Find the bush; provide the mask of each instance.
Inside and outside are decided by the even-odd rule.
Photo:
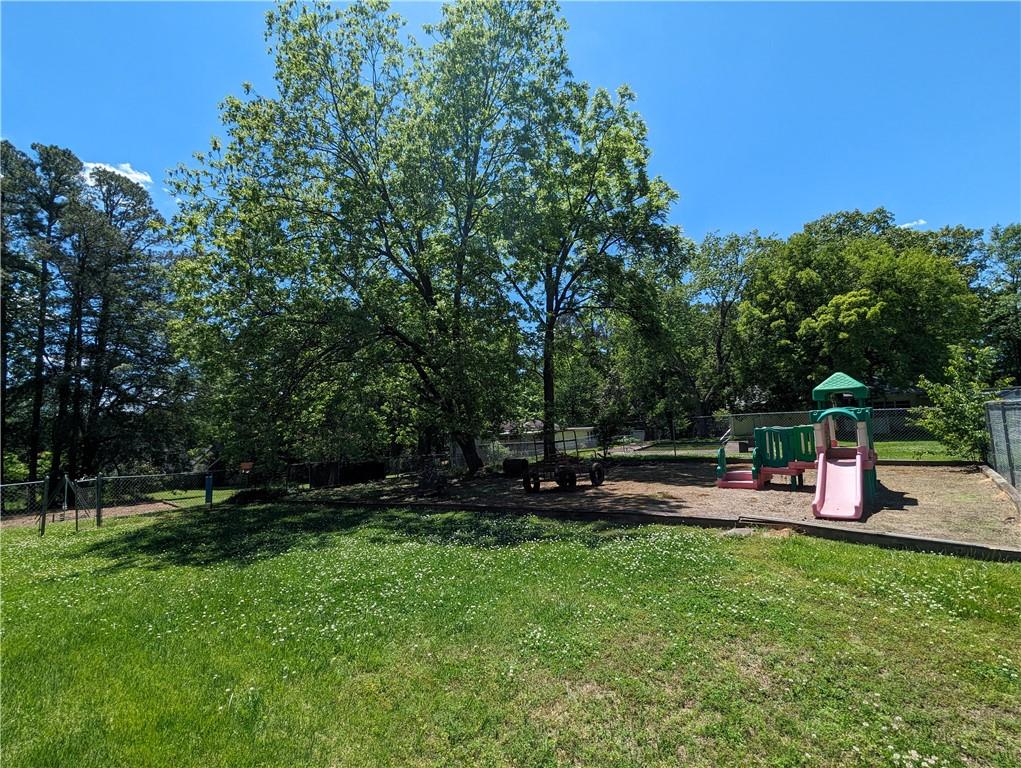
[[[949,362],[945,371],[945,383],[932,382],[923,376],[919,381],[919,387],[923,389],[932,404],[912,409],[911,414],[917,424],[930,432],[951,454],[978,461],[986,461],[989,447],[989,436],[985,416],[985,402],[989,399],[988,390],[1005,386],[1006,382],[991,382],[996,352],[990,348],[971,348],[953,345]]]
[[[28,467],[15,453],[5,451],[2,456],[3,468],[3,483],[12,483],[25,481],[28,477]]]

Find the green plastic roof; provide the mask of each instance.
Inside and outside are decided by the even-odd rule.
[[[812,394],[813,402],[826,403],[830,396],[836,394],[850,394],[858,400],[864,402],[869,396],[869,388],[862,383],[842,372],[836,372],[819,385],[813,389]]]

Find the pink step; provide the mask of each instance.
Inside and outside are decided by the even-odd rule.
[[[723,488],[735,488],[758,489],[760,486],[760,481],[753,478],[751,470],[736,470],[726,472],[723,477],[717,479],[717,486]]]

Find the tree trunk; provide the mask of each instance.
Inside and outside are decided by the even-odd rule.
[[[452,436],[461,451],[464,458],[469,475],[473,475],[483,467],[483,462],[478,452],[474,435],[462,432],[454,432]]]
[[[75,345],[77,328],[81,315],[81,284],[74,287],[71,299],[70,312],[61,373],[58,382],[58,405],[53,427],[51,465],[50,474],[57,477],[61,472],[63,452],[70,430],[68,412],[71,402],[71,381],[76,351]],[[81,275],[79,270],[79,281]]]
[[[9,434],[7,428],[8,406],[7,374],[8,368],[10,322],[10,293],[8,289],[8,280],[4,279],[2,286],[2,296],[0,296],[0,434],[5,435]],[[3,472],[2,466],[0,466],[0,484],[6,479]]]
[[[78,477],[80,446],[80,439],[83,433],[82,414],[82,397],[83,339],[83,309],[78,312],[75,333],[75,351],[73,371],[73,385],[67,469],[69,476]]]
[[[47,259],[42,258],[39,279],[39,298],[37,319],[35,353],[33,373],[33,391],[28,461],[29,481],[38,480],[38,463],[41,446],[41,419],[44,388],[44,361],[45,357],[49,270]]]
[[[543,336],[543,453],[545,461],[550,461],[554,459],[556,452],[555,432],[556,428],[555,423],[556,412],[555,405],[554,352],[555,328],[551,310],[547,315],[547,319]]]
[[[89,385],[89,396],[83,442],[82,467],[86,474],[93,475],[97,473],[100,461],[99,434],[99,420],[101,401],[106,388],[107,367],[106,348],[109,325],[109,299],[104,295],[101,305],[95,339],[96,347],[91,366]]]

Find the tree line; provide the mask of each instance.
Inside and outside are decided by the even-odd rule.
[[[267,35],[275,65],[275,92],[262,95],[249,85],[221,105],[224,136],[171,177],[180,212],[169,225],[159,220],[141,187],[97,171],[84,180],[78,161],[45,159],[66,150],[36,147],[34,159],[4,145],[5,308],[11,298],[10,338],[4,310],[4,426],[33,474],[44,450],[52,472],[65,466],[90,471],[123,456],[168,465],[195,447],[221,446],[225,457],[270,466],[305,459],[362,457],[443,450],[452,438],[472,471],[481,466],[474,439],[532,419],[541,421],[546,452],[554,450],[554,425],[595,424],[610,432],[627,421],[670,432],[722,409],[801,408],[812,384],[838,368],[884,390],[943,381],[950,361],[984,347],[1001,377],[1021,374],[1021,226],[917,231],[896,226],[890,211],[845,211],[821,217],[790,237],[712,233],[695,243],[669,220],[677,192],[650,171],[646,127],[626,86],[612,93],[575,80],[562,39],[565,25],[554,4],[522,1],[447,4],[422,46],[381,1],[348,5],[281,3],[267,14]],[[135,201],[130,215],[105,198],[106,186]],[[8,210],[8,184],[31,190]]]
[[[27,154],[5,140],[2,144],[2,338],[0,348],[4,480],[11,481],[68,475],[73,478],[106,470],[180,464],[188,431],[185,405],[193,390],[188,371],[171,350],[166,330],[169,313],[167,229],[145,189],[118,173],[99,167],[87,171],[71,150],[35,143]]]

